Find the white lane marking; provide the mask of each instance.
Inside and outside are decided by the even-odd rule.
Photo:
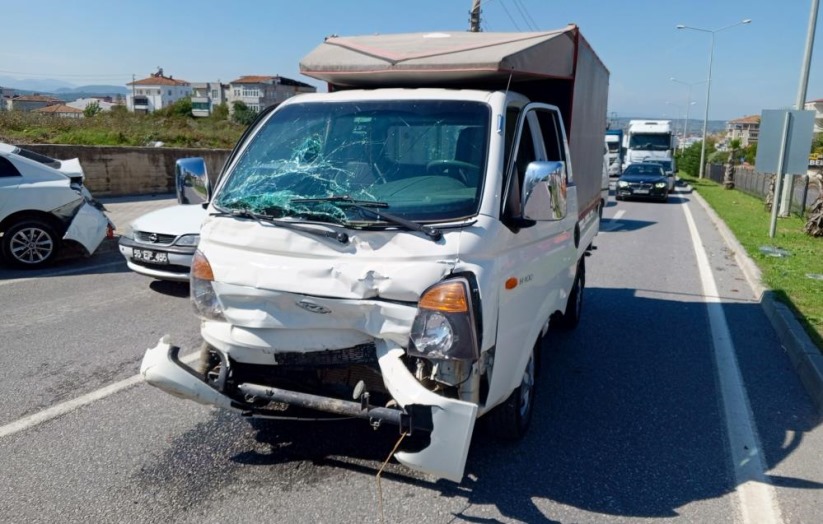
[[[605,221],[601,226],[600,230],[602,231],[609,232],[614,231],[622,227],[622,224],[617,223],[625,213],[625,209],[620,209],[615,213],[613,217]]]
[[[37,276],[16,279],[12,279],[0,281],[0,286],[27,282],[46,277],[62,276],[76,273],[89,272],[125,264],[125,260],[107,263],[94,266],[86,266],[63,270],[51,273],[44,273]]]
[[[75,410],[129,388],[144,381],[142,375],[138,374],[76,398],[56,405],[0,427],[0,438],[14,434],[31,428],[40,424],[67,414]],[[198,359],[198,353],[194,352],[180,359],[181,362],[188,364]]]
[[[740,372],[731,336],[708,259],[691,213],[687,206],[681,206],[685,214],[693,245],[702,284],[714,349],[715,362],[721,392],[727,432],[741,514],[744,523],[778,523],[782,522],[775,491],[765,474],[765,460]]]

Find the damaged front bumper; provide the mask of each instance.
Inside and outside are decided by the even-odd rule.
[[[104,239],[112,233],[114,226],[104,213],[104,212],[85,200],[71,220],[69,225],[63,238],[66,240],[72,240],[83,246],[90,256],[98,248]]]
[[[399,451],[394,455],[397,460],[408,467],[428,474],[458,482],[462,479],[477,412],[477,404],[443,397],[423,387],[408,370],[401,359],[404,349],[382,341],[376,345],[379,367],[386,387],[400,409],[369,406],[367,399],[355,402],[291,391],[264,385],[246,383],[238,385],[238,390],[247,396],[278,402],[318,411],[388,423],[399,426],[402,432],[410,433],[419,430],[430,432],[430,444],[418,452]],[[142,362],[140,372],[148,383],[174,396],[254,416],[254,406],[236,400],[208,384],[200,374],[181,363],[178,357],[179,348],[171,345],[165,336],[155,347],[147,350]]]

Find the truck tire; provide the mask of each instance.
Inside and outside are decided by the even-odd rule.
[[[585,258],[581,258],[578,265],[576,274],[565,311],[559,321],[559,328],[566,330],[573,330],[578,324],[582,313],[585,282]]]
[[[54,260],[60,249],[60,241],[54,229],[44,221],[33,218],[27,218],[15,223],[6,229],[2,238],[2,251],[3,257],[8,264],[22,268],[37,268],[45,266]]]
[[[537,373],[535,347],[532,351],[520,384],[503,403],[492,409],[484,418],[486,422],[485,428],[495,439],[506,441],[516,441],[523,437],[529,428],[532,417],[535,394],[536,379]]]

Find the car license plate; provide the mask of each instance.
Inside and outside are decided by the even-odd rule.
[[[133,249],[132,255],[135,260],[151,263],[160,264],[168,264],[168,258],[167,253],[140,249]]]
[[[650,192],[650,190],[646,189],[636,189],[632,192],[635,194],[649,194]]]

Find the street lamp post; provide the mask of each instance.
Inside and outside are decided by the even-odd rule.
[[[702,28],[698,28],[681,24],[676,26],[677,29],[689,29],[711,34],[711,36],[708,71],[706,99],[702,137],[701,154],[699,172],[699,178],[704,178],[706,144],[707,134],[707,127],[710,103],[710,96],[712,72],[714,43],[715,39],[715,34],[721,31],[740,25],[750,23],[752,19],[745,19],[741,21],[718,29],[712,30]]]
[[[685,142],[688,135],[688,130],[689,114],[690,106],[696,103],[691,101],[691,92],[692,86],[707,82],[706,81],[688,82],[679,80],[673,77],[670,78],[671,81],[685,85],[688,87],[687,95],[686,112],[686,121],[684,122],[683,141],[681,144],[681,150],[685,150]]]

